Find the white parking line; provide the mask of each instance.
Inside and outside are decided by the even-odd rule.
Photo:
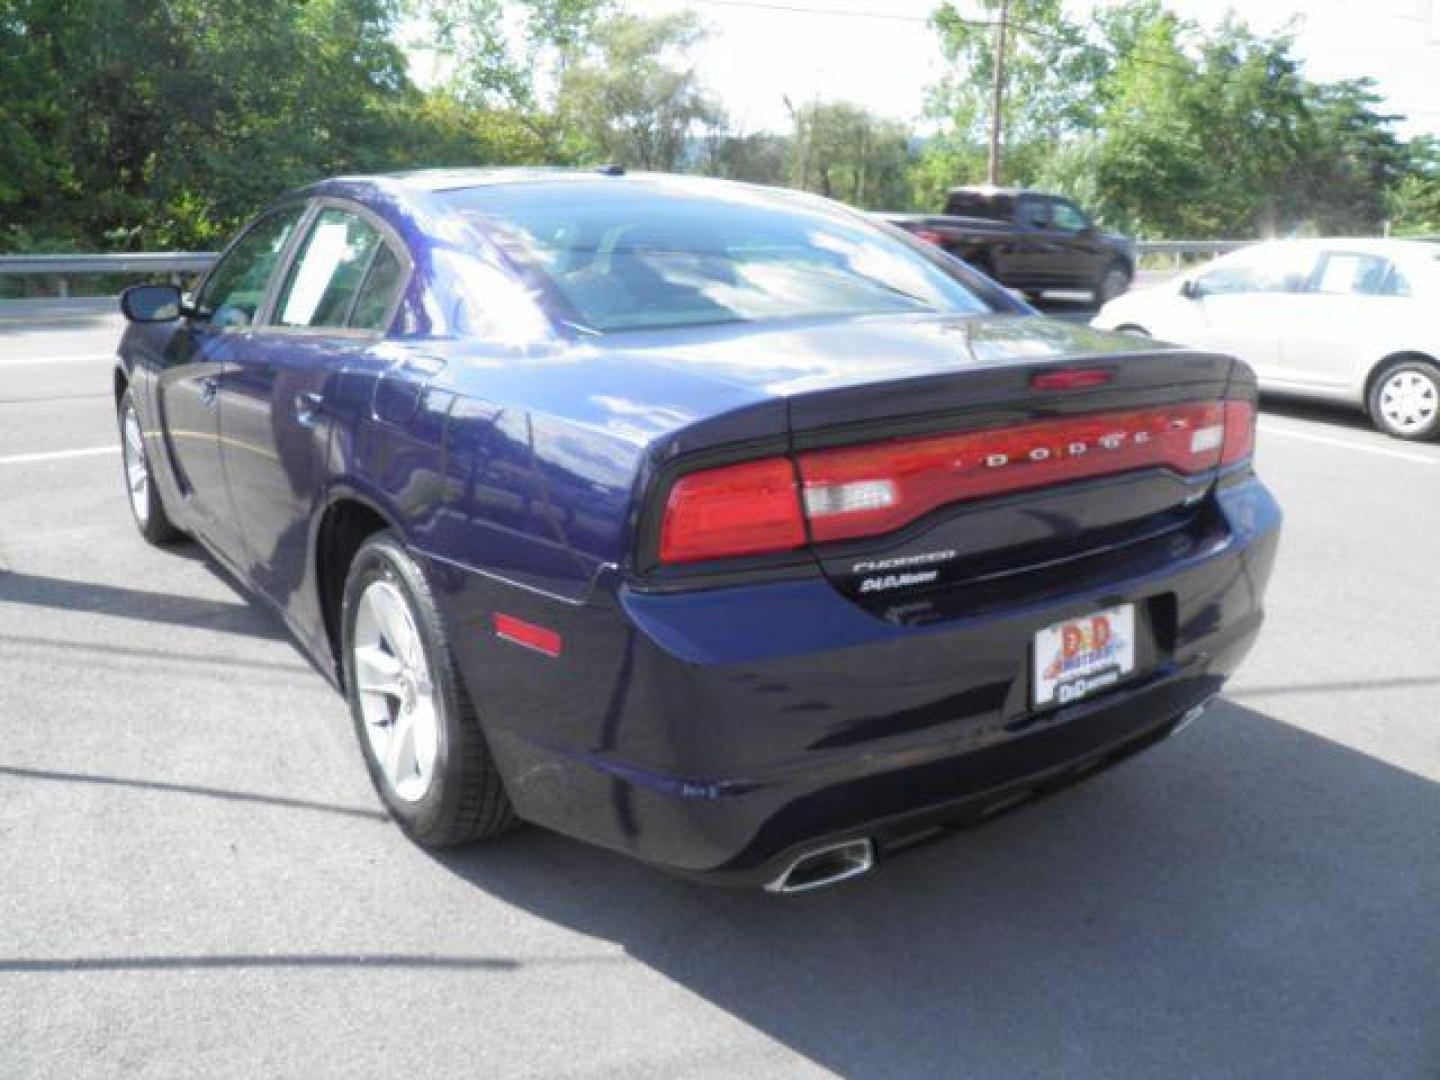
[[[0,457],[0,466],[25,464],[115,453],[119,451],[119,446],[106,446],[41,453],[24,454]]]
[[[27,366],[45,366],[70,362],[85,362],[90,363],[115,359],[115,353],[52,356],[48,357],[40,356],[6,357],[0,355],[0,368]]]
[[[1434,467],[1440,466],[1440,458],[1425,456],[1421,454],[1402,451],[1339,438],[1323,436],[1299,431],[1261,421],[1257,428],[1262,432],[1332,446],[1354,451],[1388,457]]]

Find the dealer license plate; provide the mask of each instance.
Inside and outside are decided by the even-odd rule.
[[[1037,707],[1068,704],[1115,685],[1135,670],[1135,611],[1132,603],[1056,623],[1039,631],[1035,637],[1033,653],[1033,704]]]

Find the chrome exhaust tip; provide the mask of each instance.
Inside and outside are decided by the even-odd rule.
[[[773,881],[764,886],[767,892],[786,894],[797,893],[830,886],[866,873],[875,866],[875,851],[873,842],[868,838],[827,845],[801,854]]]
[[[1212,695],[1186,711],[1180,718],[1170,732],[1171,736],[1177,735],[1201,717],[1216,700],[1218,695]]]

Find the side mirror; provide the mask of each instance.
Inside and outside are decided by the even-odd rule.
[[[1182,282],[1179,290],[1182,297],[1192,300],[1197,300],[1202,297],[1203,292],[1196,279],[1191,278]]]
[[[136,323],[160,323],[176,320],[184,313],[185,307],[180,289],[172,285],[145,284],[130,287],[123,291],[120,298],[121,310],[127,319]]]

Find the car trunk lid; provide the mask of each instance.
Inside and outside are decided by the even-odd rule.
[[[1156,347],[1077,356],[1052,354],[1036,348],[1036,337],[1023,333],[1004,343],[988,338],[989,358],[956,371],[797,395],[790,402],[791,444],[815,556],[835,587],[861,602],[888,605],[903,597],[1045,566],[1163,535],[1192,523],[1214,479],[1224,437],[1225,395],[1233,361],[1221,356]]]

